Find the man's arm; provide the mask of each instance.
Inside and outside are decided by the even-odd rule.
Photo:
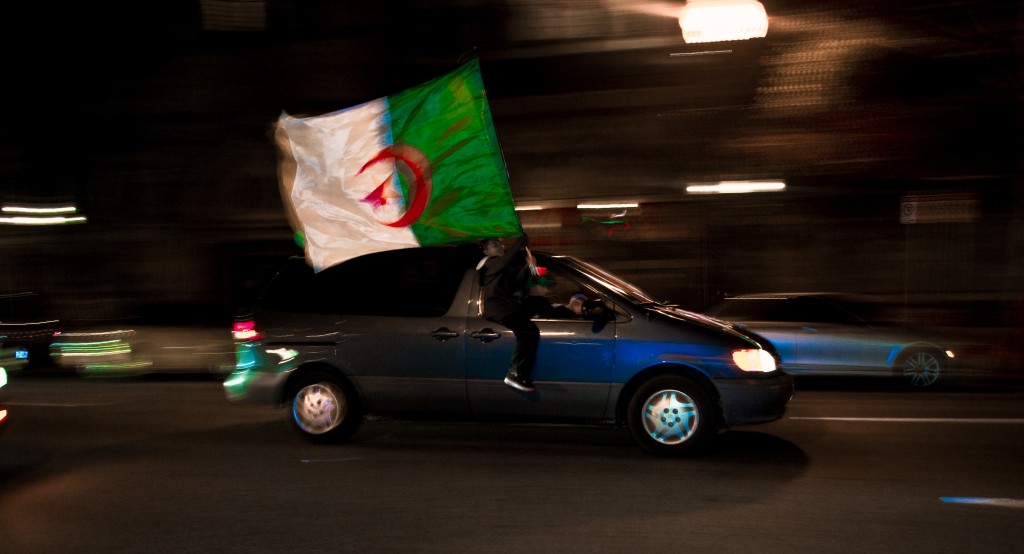
[[[504,255],[501,260],[499,266],[501,268],[507,267],[520,253],[527,244],[528,240],[527,235],[523,234],[517,238],[516,242],[513,243],[511,247],[507,248]]]

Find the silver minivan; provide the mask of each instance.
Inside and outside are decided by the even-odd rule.
[[[289,422],[304,436],[315,441],[340,441],[352,437],[365,414],[525,420],[552,420],[628,426],[638,445],[648,453],[662,455],[688,454],[702,450],[721,428],[780,419],[793,392],[793,379],[783,372],[772,346],[757,335],[705,317],[660,303],[638,288],[596,266],[572,257],[533,253],[555,283],[547,289],[551,304],[565,303],[574,295],[585,294],[588,316],[534,318],[542,336],[533,375],[536,391],[522,392],[502,383],[516,343],[511,331],[483,317],[482,297],[476,267],[482,256],[479,247],[465,245],[394,250],[362,256],[316,273],[300,258],[291,258],[268,284],[258,302],[234,322],[237,365],[223,385],[228,399],[287,407]]]

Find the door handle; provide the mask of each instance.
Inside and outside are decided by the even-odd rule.
[[[431,336],[440,342],[442,342],[458,337],[458,333],[450,330],[444,327],[431,331]]]
[[[500,338],[501,334],[489,328],[485,328],[481,330],[474,332],[470,334],[471,337],[482,342],[487,343]]]

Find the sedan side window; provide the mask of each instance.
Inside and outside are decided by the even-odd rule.
[[[846,324],[856,323],[857,319],[851,314],[837,305],[824,299],[811,297],[796,297],[779,306],[778,319],[782,321],[797,322]]]

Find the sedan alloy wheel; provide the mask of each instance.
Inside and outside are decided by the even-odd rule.
[[[904,357],[901,364],[903,375],[913,387],[925,387],[930,386],[937,382],[942,371],[942,364],[938,358],[934,353],[926,351],[917,351],[909,354]]]

